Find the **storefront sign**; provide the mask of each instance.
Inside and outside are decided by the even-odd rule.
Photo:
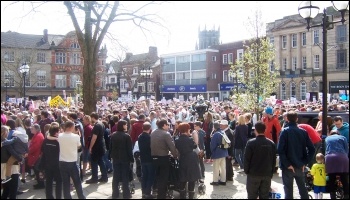
[[[164,85],[163,88],[163,92],[169,92],[167,93],[176,92],[206,92],[207,90],[207,89],[206,85],[174,85],[170,86]]]
[[[349,90],[349,81],[330,81],[329,84],[329,93],[339,93],[339,90]]]
[[[222,91],[229,91],[235,88],[234,83],[222,83],[220,84],[219,85],[219,90]],[[244,84],[240,83],[238,84],[239,88],[244,88]]]

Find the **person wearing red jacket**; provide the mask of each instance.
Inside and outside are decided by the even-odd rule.
[[[317,153],[321,153],[322,140],[318,132],[311,126],[307,124],[298,124],[298,127],[304,129],[307,133],[309,137],[315,148],[315,154],[313,155],[313,159],[308,163],[308,167],[311,168],[314,163],[316,163],[316,155]]]
[[[265,137],[271,140],[277,145],[279,139],[279,135],[281,131],[281,126],[277,116],[274,116],[272,107],[266,107],[265,111],[266,117],[263,118],[263,122],[265,123],[266,127],[265,133]]]
[[[31,132],[33,135],[29,148],[28,155],[28,166],[33,167],[38,160],[41,154],[41,147],[44,140],[44,136],[41,132],[41,130],[40,125],[36,124],[34,124],[31,128]],[[36,177],[37,183],[38,184],[34,185],[34,189],[41,189],[45,187],[44,182],[45,181],[41,179],[39,175],[40,171],[38,169],[34,168],[35,175]]]
[[[143,124],[145,120],[145,116],[144,114],[140,114],[138,118],[138,121],[137,121],[132,125],[130,134],[132,142],[133,148],[135,144],[138,139],[139,135],[143,132]]]

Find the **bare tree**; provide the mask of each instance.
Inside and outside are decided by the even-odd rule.
[[[83,95],[84,113],[88,114],[96,110],[96,105],[97,101],[96,94],[96,83],[91,80],[96,80],[96,64],[98,60],[98,53],[105,36],[112,38],[116,38],[112,33],[108,33],[110,26],[116,22],[131,22],[143,32],[144,34],[152,32],[149,25],[155,25],[165,28],[160,22],[161,18],[157,15],[153,13],[146,13],[144,12],[146,8],[152,5],[160,5],[164,2],[146,2],[142,5],[132,10],[129,10],[122,6],[119,1],[108,2],[96,1],[62,1],[70,17],[74,27],[84,60],[83,81],[82,85],[84,86]],[[41,6],[46,3],[58,3],[56,2],[49,2],[45,1],[39,2],[30,1],[31,11],[23,15],[23,17],[27,16],[30,12],[39,12]]]

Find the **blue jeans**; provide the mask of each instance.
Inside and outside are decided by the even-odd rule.
[[[94,180],[98,180],[98,165],[100,168],[101,174],[101,178],[104,179],[108,179],[106,167],[105,163],[103,159],[103,157],[99,157],[101,158],[98,158],[98,160],[91,159],[91,171],[92,175],[91,179]]]
[[[294,171],[287,169],[283,169],[282,172],[282,179],[284,187],[285,197],[285,199],[293,199],[293,182],[295,178],[295,180],[299,190],[299,192],[301,199],[309,199],[308,192],[305,185],[305,177],[304,173],[301,168],[294,168],[295,173],[292,172]]]
[[[114,170],[113,172],[112,191],[112,198],[118,198],[119,196],[119,182],[122,182],[123,198],[130,198],[130,191],[129,184],[130,176],[129,178],[130,172],[130,163],[128,162],[122,162],[117,160],[113,160],[113,166]]]
[[[155,169],[152,162],[149,162],[145,163],[141,163],[142,175],[142,180],[141,184],[142,188],[142,194],[149,195],[151,194],[151,190],[154,182],[155,176]]]
[[[72,199],[70,192],[70,178],[72,178],[74,185],[75,188],[79,199],[86,199],[86,198],[83,193],[82,185],[81,180],[79,174],[79,170],[77,165],[76,162],[64,162],[60,161],[59,164],[60,173],[61,173],[63,187],[64,199]]]
[[[244,167],[243,163],[244,161],[244,149],[235,149],[235,160],[239,163],[240,169],[243,169]]]
[[[105,164],[107,170],[113,170],[113,166],[111,161],[108,159],[109,151],[110,150],[107,150],[103,157],[103,160]]]

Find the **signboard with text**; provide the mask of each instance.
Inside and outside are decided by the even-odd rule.
[[[163,88],[162,87],[164,93],[183,92],[206,92],[207,90],[207,86],[205,85],[172,85],[170,86],[164,85]]]

